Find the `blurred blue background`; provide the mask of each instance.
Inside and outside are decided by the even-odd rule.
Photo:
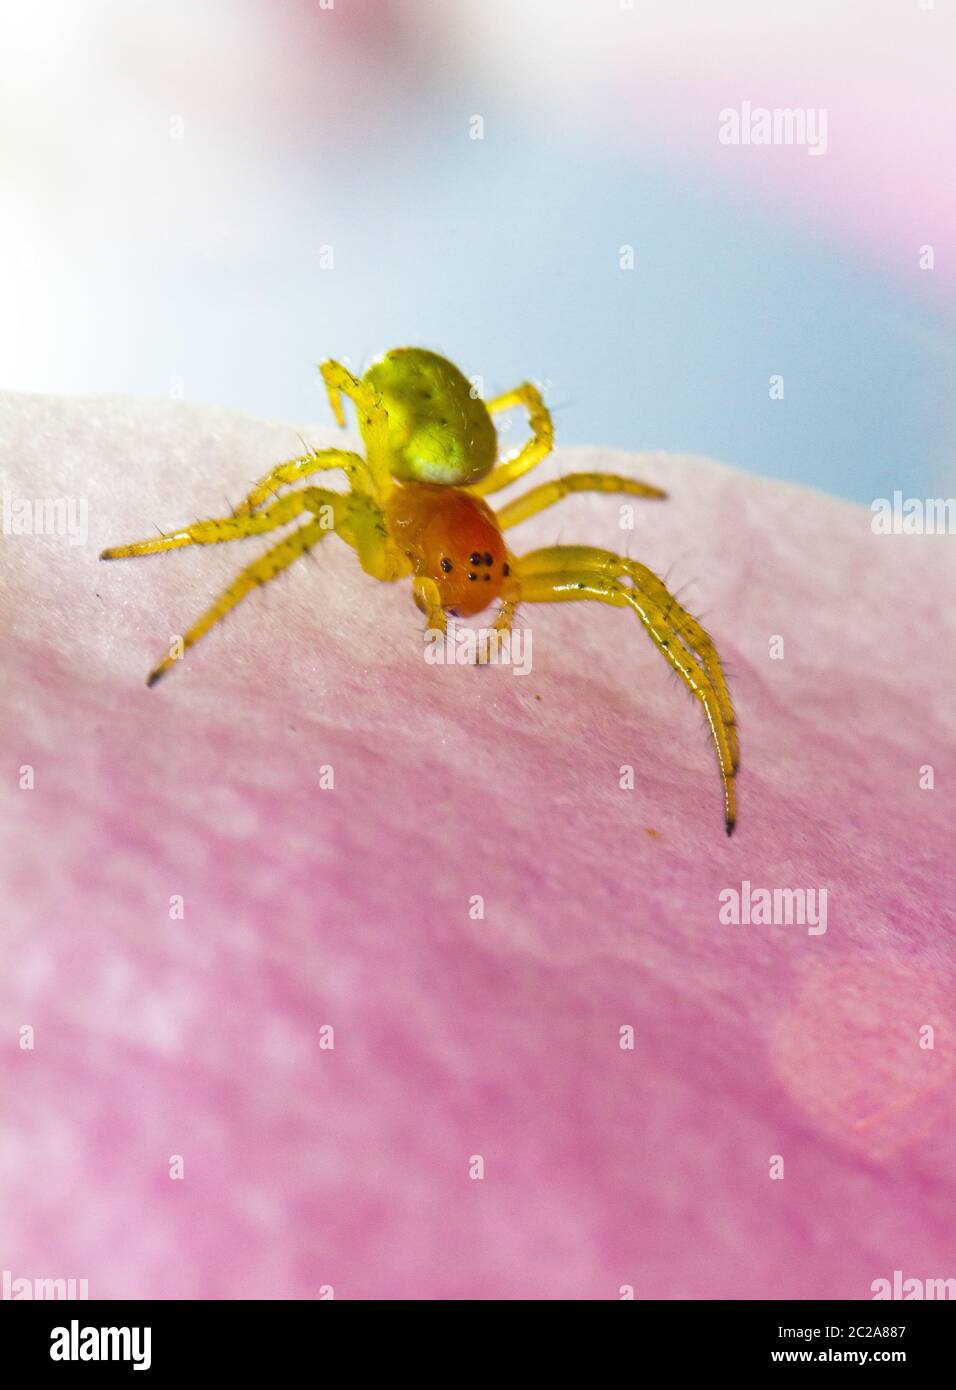
[[[555,410],[559,441],[693,452],[867,502],[897,489],[920,497],[953,490],[956,420],[951,399],[956,356],[951,157],[954,37],[953,7],[876,0],[864,11],[850,0],[674,6],[658,3],[492,0],[483,3],[212,0],[204,5],[45,0],[3,20],[1,120],[8,157],[2,183],[4,319],[0,387],[49,392],[134,392],[205,401],[305,424],[329,419],[314,364],[333,355],[358,368],[387,346],[415,342],[447,353],[491,395],[527,377],[540,383]],[[719,110],[743,100],[828,109],[829,149],[818,159],[797,148],[729,149],[716,139]],[[935,269],[920,270],[919,248],[935,247]],[[784,399],[770,399],[770,376],[783,376]],[[633,247],[633,269],[621,269],[621,248]]]

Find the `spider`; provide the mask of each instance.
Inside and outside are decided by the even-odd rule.
[[[550,546],[519,556],[508,550],[502,533],[572,493],[591,491],[663,500],[665,491],[633,479],[599,472],[576,472],[541,484],[493,511],[485,499],[530,472],[553,448],[553,422],[537,388],[527,382],[485,404],[456,366],[432,351],[404,346],[387,352],[358,379],[334,359],[319,366],[338,425],[346,426],[342,396],[354,403],[366,455],[338,448],[315,450],[277,465],[257,483],[230,517],[208,519],[158,537],[103,550],[102,560],[146,555],[194,544],[210,544],[267,533],[294,521],[301,523],[243,569],[185,635],[179,652],[169,652],[149,674],[146,685],[153,686],[181,656],[255,588],[268,582],[333,531],[354,549],[364,571],[382,582],[411,577],[414,599],[430,628],[445,633],[447,616],[472,616],[500,599],[494,629],[509,634],[520,603],[587,601],[632,609],[661,653],[704,708],[717,753],[728,836],[736,820],[735,776],[740,757],[733,706],[714,643],[649,568],[604,549],[587,546]],[[499,462],[493,414],[523,406],[529,419],[530,438],[515,454]],[[286,492],[279,490],[323,471],[342,470],[350,486],[346,493],[312,485]]]

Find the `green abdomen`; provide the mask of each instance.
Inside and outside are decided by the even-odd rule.
[[[477,482],[492,470],[497,456],[497,436],[492,421],[483,401],[456,366],[439,355],[421,348],[398,348],[388,352],[365,373],[364,379],[380,393],[388,415],[391,471],[398,480],[464,486]]]

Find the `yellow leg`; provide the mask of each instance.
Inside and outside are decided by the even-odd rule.
[[[509,635],[512,630],[517,609],[521,601],[520,589],[510,591],[508,596],[504,597],[497,612],[494,627],[497,632],[502,635]]]
[[[242,514],[227,518],[217,518],[200,521],[180,530],[121,546],[106,549],[100,554],[101,559],[109,560],[147,555],[195,544],[214,544],[264,533],[292,521],[311,506],[305,498],[320,493],[330,507],[334,506],[337,494],[316,489],[309,489],[280,498],[272,507],[254,514]],[[326,525],[332,527],[331,511]]]
[[[512,632],[516,611],[521,601],[521,593],[519,583],[512,576],[505,584],[501,592],[501,600],[493,626],[499,640]],[[489,655],[480,647],[475,664],[486,664]],[[513,570],[516,563],[513,556],[509,555],[509,563]]]
[[[518,564],[517,574],[521,589],[521,601],[533,602],[593,600],[619,607],[630,606],[639,618],[653,641],[705,710],[715,745],[723,790],[725,823],[728,836],[732,833],[736,819],[735,769],[731,743],[715,690],[707,673],[686,649],[674,627],[658,604],[643,592],[629,585],[623,585],[606,573],[576,567],[573,560],[548,572],[524,568],[526,559],[536,560],[543,552],[538,552],[532,557],[524,557]],[[553,548],[552,557],[562,548]]]
[[[666,499],[666,492],[651,485],[620,476],[604,473],[585,472],[569,474],[555,480],[541,484],[500,508],[495,515],[502,531],[526,520],[572,493],[591,492],[624,494],[646,498]]]
[[[344,471],[352,488],[359,492],[374,493],[371,477],[365,460],[359,455],[350,451],[334,449],[313,450],[307,454],[276,465],[260,480],[236,509],[236,515],[242,515],[258,509],[262,503],[278,492],[281,487],[301,480],[318,472],[336,469]]]
[[[219,622],[254,588],[263,586],[329,534],[330,529],[323,516],[316,516],[278,542],[243,569],[240,573],[188,631],[175,651],[170,651],[151,672],[146,684],[151,687],[193,646],[214,626]],[[306,505],[301,510],[318,511],[323,502],[310,496],[316,489],[309,489],[295,495],[305,500]]]
[[[367,467],[372,479],[376,499],[381,503],[388,497],[393,487],[390,464],[388,417],[377,391],[355,377],[340,363],[330,359],[319,366],[337,423],[344,429],[346,421],[341,397],[345,396],[355,404],[358,415],[360,431],[365,445]]]
[[[660,579],[646,566],[602,549],[580,546],[557,546],[531,552],[520,561],[523,573],[544,573],[560,569],[568,564],[617,579],[625,576],[660,609],[664,617],[703,665],[716,695],[731,751],[732,765],[735,771],[740,765],[739,745],[734,707],[716,648],[710,636],[698,621],[682,607]]]
[[[531,437],[513,457],[501,463],[483,479],[467,489],[472,495],[485,496],[508,485],[536,466],[553,448],[554,434],[551,416],[536,387],[527,382],[492,400],[487,407],[492,414],[522,405],[528,412]]]

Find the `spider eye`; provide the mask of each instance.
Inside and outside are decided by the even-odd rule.
[[[451,572],[453,566],[451,561],[447,557],[443,557],[440,562],[442,570],[446,573]]]
[[[490,552],[485,552],[483,559],[485,565],[491,566],[493,562],[493,558]]]
[[[482,563],[482,555],[476,551],[469,556],[469,564],[475,565]]]

